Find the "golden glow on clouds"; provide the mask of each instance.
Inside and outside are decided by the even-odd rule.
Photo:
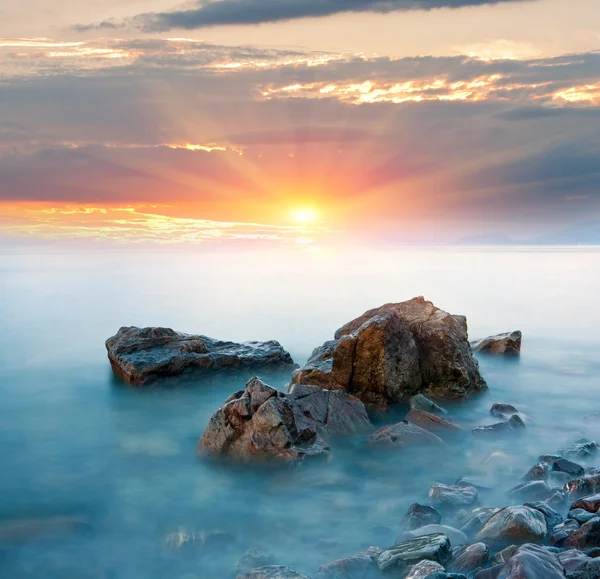
[[[528,43],[522,43],[501,39],[493,41],[465,46],[455,49],[456,55],[465,55],[471,58],[487,62],[498,60],[529,60],[540,56],[540,51]]]
[[[558,92],[553,95],[555,100],[561,99],[570,103],[579,103],[596,105],[600,105],[600,83],[593,84],[574,87]]]
[[[170,205],[95,206],[75,205],[60,205],[45,203],[0,203],[1,237],[37,238],[46,239],[74,239],[99,241],[104,240],[125,243],[142,243],[146,242],[162,244],[197,243],[212,241],[253,240],[265,240],[302,245],[312,244],[324,236],[335,232],[324,227],[309,226],[313,219],[300,221],[295,225],[280,225],[245,222],[217,221],[187,217],[175,217],[169,214]],[[306,209],[302,211],[305,218],[310,216]]]

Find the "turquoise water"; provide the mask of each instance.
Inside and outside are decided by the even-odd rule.
[[[419,248],[382,251],[230,251],[1,254],[0,415],[0,577],[49,578],[181,579],[234,577],[237,558],[250,546],[271,552],[275,563],[287,564],[311,576],[319,565],[375,544],[386,547],[400,531],[405,508],[416,500],[426,501],[428,485],[474,474],[491,477],[494,487],[482,493],[482,502],[494,507],[509,504],[505,494],[541,453],[551,453],[583,436],[600,440],[600,422],[583,421],[581,417],[600,410],[600,307],[600,251],[579,248],[443,249]],[[333,442],[333,459],[290,470],[257,470],[211,464],[195,456],[196,443],[212,413],[232,391],[241,389],[248,375],[198,379],[179,387],[143,391],[126,388],[112,377],[103,342],[122,325],[161,325],[231,340],[278,339],[301,365],[315,346],[332,337],[335,329],[369,308],[422,294],[444,310],[467,315],[472,339],[517,328],[525,332],[521,360],[482,358],[480,364],[490,387],[489,395],[450,408],[453,419],[466,427],[493,422],[487,411],[493,402],[513,403],[528,416],[527,434],[517,442],[473,440],[469,432],[450,441],[442,457],[427,451],[377,454],[367,450],[361,437]],[[168,544],[168,534],[180,531],[189,534],[216,531],[228,533],[203,547],[197,544],[176,549]],[[14,533],[15,524],[26,519],[29,530],[59,518],[85,523],[41,538],[35,533]],[[492,472],[481,463],[493,450],[508,454],[502,468]],[[262,374],[272,386],[285,387],[289,373]],[[402,417],[402,408],[376,420],[387,423]]]

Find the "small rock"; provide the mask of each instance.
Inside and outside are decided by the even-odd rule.
[[[447,566],[449,571],[467,574],[488,562],[489,556],[489,550],[485,543],[479,542],[463,546],[458,552],[457,552]]]
[[[567,516],[567,519],[571,519],[577,521],[581,525],[587,522],[597,516],[596,513],[589,512],[581,508],[577,508],[570,511]]]
[[[249,549],[238,559],[237,569],[238,573],[248,571],[257,568],[272,565],[273,559],[271,555],[256,549]]]
[[[598,443],[594,441],[588,441],[582,439],[572,446],[564,450],[560,451],[561,456],[568,456],[576,458],[589,458],[594,456],[598,453],[599,447]]]
[[[460,530],[468,535],[476,535],[493,515],[501,510],[497,508],[480,507],[473,510],[470,515],[461,527]]]
[[[373,559],[369,556],[365,554],[360,554],[351,557],[334,561],[326,564],[320,567],[314,577],[314,579],[376,579],[379,575],[378,567]]]
[[[396,541],[397,544],[413,538],[435,534],[442,534],[448,537],[452,546],[457,546],[465,544],[468,542],[467,536],[461,531],[455,528],[445,525],[435,524],[429,524],[412,531],[405,531]]]
[[[518,548],[511,558],[507,561],[498,577],[502,579],[564,579],[564,573],[562,565],[556,556],[543,548],[532,544],[526,544]]]
[[[471,345],[475,352],[490,354],[495,354],[507,356],[520,356],[522,337],[522,332],[517,330],[512,332],[504,333],[492,336],[472,342]]]
[[[427,560],[423,560],[418,563],[412,568],[410,572],[406,577],[406,579],[425,579],[430,577],[434,573],[439,571],[444,572],[444,567],[436,562]]]
[[[507,420],[513,416],[513,415],[520,414],[517,408],[509,404],[494,403],[490,410],[490,415]]]
[[[600,474],[591,474],[573,480],[565,484],[563,490],[570,499],[584,497],[587,495],[593,495],[598,490],[600,490]]]
[[[600,517],[594,517],[594,518],[585,523],[565,540],[564,545],[567,547],[572,547],[583,550],[594,548],[600,546]]]
[[[480,570],[474,575],[474,579],[498,579],[499,576],[505,564],[499,564],[488,568]]]
[[[385,426],[373,432],[369,438],[369,443],[376,446],[402,448],[424,445],[433,446],[443,444],[440,438],[428,431],[416,425],[404,421],[397,424]]]
[[[538,480],[543,481],[547,481],[550,471],[550,465],[544,462],[540,462],[535,465],[523,476],[523,480],[530,481],[534,481]]]
[[[458,431],[461,429],[451,422],[434,414],[429,413],[421,410],[411,409],[404,419],[408,422],[417,425],[429,431],[438,433],[452,431]]]
[[[508,492],[508,495],[513,498],[523,501],[542,501],[550,497],[554,491],[548,484],[543,481],[531,481],[523,483],[516,486]]]
[[[578,464],[563,458],[560,458],[552,464],[552,471],[563,472],[574,477],[578,477],[583,476],[585,471],[583,467]]]
[[[415,503],[410,506],[404,517],[404,525],[406,529],[413,530],[423,526],[432,524],[436,525],[441,522],[441,516],[439,512],[431,506]]]
[[[526,428],[525,424],[519,415],[513,415],[509,420],[491,425],[475,427],[472,431],[474,435],[480,436],[481,435],[498,435],[516,433]]]
[[[568,520],[556,526],[553,530],[549,540],[549,545],[557,547],[563,547],[567,539],[575,532],[579,529],[579,524],[574,520]]]
[[[594,560],[594,559],[585,563],[576,571],[567,574],[567,579],[600,579],[600,560]]]
[[[507,562],[510,558],[515,553],[518,548],[518,545],[511,545],[507,547],[496,553],[493,559],[493,562],[499,564],[503,564]]]
[[[472,505],[478,500],[478,493],[475,487],[468,485],[447,485],[438,483],[431,486],[429,490],[429,496],[434,505],[449,508],[453,508]]]
[[[387,572],[393,570],[398,573],[406,572],[412,566],[425,559],[439,563],[443,565],[451,558],[451,547],[449,539],[444,535],[438,534],[421,537],[414,538],[394,546],[382,552],[377,560],[377,564],[381,572]]]
[[[500,543],[507,543],[511,544],[533,542],[542,540],[547,534],[547,526],[545,518],[540,511],[523,506],[510,506],[503,509],[491,517],[478,534],[477,538],[483,540],[488,540]]]
[[[420,410],[431,414],[442,415],[447,414],[447,410],[441,406],[432,401],[428,398],[421,394],[418,394],[410,398],[409,404],[411,409]]]
[[[575,572],[592,559],[583,552],[576,549],[571,549],[569,550],[560,552],[558,555],[559,560],[567,573]]]
[[[555,510],[551,507],[545,502],[533,502],[531,503],[526,503],[525,506],[540,511],[544,516],[546,520],[547,526],[549,530],[553,529],[557,525],[563,522],[563,517]]]
[[[574,502],[571,507],[571,510],[582,509],[590,513],[597,513],[600,508],[600,494],[596,494],[594,495],[586,496]]]
[[[276,565],[268,565],[241,573],[237,575],[236,579],[310,579],[305,575],[297,572],[288,567]]]

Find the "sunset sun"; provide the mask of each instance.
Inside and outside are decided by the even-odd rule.
[[[298,207],[292,210],[291,215],[294,221],[299,224],[309,224],[313,223],[317,221],[319,216],[317,211],[313,208],[309,207]]]

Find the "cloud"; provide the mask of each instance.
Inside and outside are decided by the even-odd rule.
[[[95,29],[115,28],[128,24],[147,32],[167,31],[173,29],[196,29],[227,25],[252,25],[285,21],[303,18],[331,16],[342,13],[362,13],[366,12],[381,13],[413,11],[425,11],[443,8],[458,8],[505,3],[523,2],[528,0],[342,0],[199,0],[197,8],[167,12],[142,14],[123,23],[117,23],[111,20],[93,24],[75,25],[75,29],[83,32]]]

